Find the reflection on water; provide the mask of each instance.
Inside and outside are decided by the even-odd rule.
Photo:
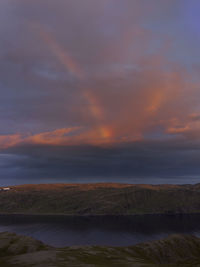
[[[77,245],[97,245],[122,246],[133,245],[137,243],[158,239],[173,233],[185,233],[194,234],[200,237],[200,215],[157,215],[123,216],[88,216],[84,217],[66,216],[45,216],[11,215],[0,215],[0,231],[9,231],[31,236],[48,244],[59,247]]]

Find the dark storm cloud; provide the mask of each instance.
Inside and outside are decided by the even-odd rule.
[[[5,173],[11,168],[17,168],[14,178],[18,178],[23,174],[27,174],[27,181],[38,182],[43,178],[60,179],[67,181],[73,182],[73,178],[77,178],[93,182],[113,178],[120,179],[121,182],[126,182],[128,178],[148,178],[150,183],[152,178],[177,177],[198,175],[200,169],[199,165],[200,149],[200,144],[188,142],[183,143],[179,141],[152,142],[146,141],[107,147],[83,146],[62,147],[42,146],[25,146],[8,149],[3,153],[10,158],[10,163],[5,163],[4,168]],[[191,181],[188,177],[188,183]]]

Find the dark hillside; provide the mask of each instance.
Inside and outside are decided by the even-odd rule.
[[[109,184],[48,184],[46,185],[34,185],[14,186],[8,191],[0,191],[0,213],[47,214],[85,215],[116,215],[120,214],[124,215],[143,214],[163,214],[186,213],[200,213],[200,188],[199,184],[195,185],[137,185]]]
[[[86,267],[87,266],[97,266],[112,267],[121,266],[134,267],[171,266],[175,267],[194,266],[200,266],[200,239],[193,236],[181,235],[172,235],[165,239],[157,241],[139,244],[135,246],[125,247],[101,247],[97,246],[79,247],[74,247],[58,248],[50,247],[38,241],[31,238],[6,232],[7,233],[0,233],[0,266],[5,267],[32,267],[53,267],[76,266]]]

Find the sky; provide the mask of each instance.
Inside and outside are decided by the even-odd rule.
[[[199,0],[75,0],[0,0],[0,7],[0,185],[25,183],[86,182],[157,183],[192,183],[199,181],[200,173],[200,49],[200,33]]]

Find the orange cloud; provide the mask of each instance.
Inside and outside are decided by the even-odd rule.
[[[44,31],[40,25],[35,26],[39,31],[39,33],[41,37],[55,55],[59,62],[64,66],[66,70],[73,74],[80,79],[83,78],[84,74],[82,69],[81,68],[77,63],[71,56],[70,54],[66,49],[62,48],[60,44],[55,40],[51,34],[46,31]]]
[[[94,119],[94,124],[97,129],[97,137],[99,136],[100,138],[105,139],[110,139],[113,135],[112,129],[105,124],[106,118],[105,120],[105,115],[102,107],[98,101],[97,97],[94,94],[93,95],[91,90],[85,90],[84,95],[88,103],[88,106],[89,112]]]
[[[184,135],[185,137],[189,137],[194,136],[198,137],[200,132],[200,124],[199,115],[195,115],[193,114],[186,118],[186,121],[185,121],[178,123],[178,120],[174,120],[177,122],[173,124],[167,129],[167,133],[171,134],[175,134],[175,135],[179,134],[180,135]],[[192,119],[191,121],[189,120]]]
[[[162,101],[164,101],[165,94],[161,89],[159,90],[158,90],[154,92],[153,93],[152,98],[148,107],[147,106],[147,111],[150,112],[156,112],[162,104]]]
[[[103,119],[104,115],[99,103],[98,102],[98,101],[94,94],[92,94],[91,90],[87,90],[89,89],[85,90],[83,94],[84,94],[84,96],[88,103],[88,107],[93,118],[94,117],[96,120],[101,121]]]
[[[14,146],[21,142],[23,139],[22,135],[18,134],[14,134],[12,135],[0,135],[0,149],[2,149]]]
[[[72,134],[81,128],[77,127],[74,127],[72,128],[65,128],[54,130],[55,131],[44,132],[37,134],[31,136],[24,139],[23,142],[28,143],[35,144],[54,145],[60,145],[64,144],[71,139],[70,136],[70,134]]]
[[[40,29],[39,30],[40,34],[42,38],[56,56],[58,60],[61,64],[65,66],[66,70],[71,72],[72,73],[83,82],[84,80],[84,76],[85,76],[84,72],[80,67],[78,63],[71,57],[69,52],[62,48],[60,44],[54,39],[52,35],[43,30],[41,26],[36,28]],[[83,96],[86,100],[88,104],[88,109],[91,116],[93,117],[95,126],[98,129],[97,132],[100,138],[102,138],[106,139],[111,137],[111,130],[105,125],[104,124],[104,115],[100,104],[99,104],[97,99],[90,89],[82,89],[81,92]]]
[[[82,131],[71,135],[71,130],[65,128],[51,132],[41,133],[27,138],[26,142],[49,144],[79,144],[83,143],[98,144],[118,142],[128,142],[142,139],[154,132],[156,128],[161,129],[163,136],[166,134],[182,134],[195,127],[194,123],[188,125],[187,116],[192,113],[192,96],[196,95],[198,87],[190,82],[190,75],[183,69],[179,68],[168,61],[163,54],[166,46],[155,54],[150,56],[145,55],[145,50],[143,56],[139,53],[139,60],[135,52],[132,58],[128,59],[121,54],[117,55],[123,47],[129,49],[135,36],[139,37],[138,42],[143,44],[142,40],[147,40],[146,45],[138,48],[142,50],[148,44],[150,39],[149,32],[137,30],[138,29],[124,31],[125,41],[117,44],[113,43],[109,43],[108,47],[103,47],[98,56],[102,57],[102,61],[109,62],[110,59],[117,59],[117,65],[119,69],[98,78],[98,75],[90,78],[78,62],[73,57],[71,52],[60,44],[50,33],[45,31],[39,24],[35,29],[39,31],[41,39],[47,45],[49,50],[60,64],[65,67],[66,71],[71,72],[78,80],[78,93],[82,96],[83,102],[77,107],[79,114],[84,114],[78,123],[82,127]],[[125,61],[128,61],[128,71],[126,67]],[[177,122],[173,121],[175,117]],[[110,53],[111,49],[114,53]]]
[[[100,144],[107,143],[106,139],[108,140],[112,134],[108,127],[102,127],[101,128],[85,129],[79,127],[63,128],[52,131],[43,132],[31,135],[29,134],[23,134],[4,135],[0,136],[0,149],[4,149],[15,146],[20,145],[27,144],[38,145],[65,146],[87,144]]]

